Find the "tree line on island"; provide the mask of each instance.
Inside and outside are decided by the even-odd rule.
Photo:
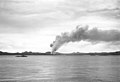
[[[29,51],[21,52],[14,52],[16,53],[6,52],[0,51],[0,55],[88,55],[94,56],[97,55],[105,56],[110,55],[120,55],[120,51],[110,52],[97,52],[83,53],[79,52],[67,53],[62,53],[56,52],[53,54],[49,51],[47,52],[42,53],[40,52],[33,52]]]

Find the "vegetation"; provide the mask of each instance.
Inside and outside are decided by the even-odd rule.
[[[112,52],[103,52],[89,53],[82,53],[78,52],[70,53],[60,53],[56,52],[55,54],[51,54],[51,52],[47,52],[43,53],[39,52],[34,52],[28,51],[30,52],[27,51],[23,52],[19,53],[21,52],[12,53],[8,52],[4,52],[0,51],[0,55],[89,55],[93,56],[98,55],[102,56],[115,55],[120,55],[120,51]]]

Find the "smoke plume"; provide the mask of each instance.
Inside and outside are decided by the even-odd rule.
[[[113,42],[120,41],[120,31],[116,30],[101,30],[96,28],[90,29],[89,30],[89,26],[83,26],[85,27],[77,26],[76,29],[69,33],[70,32],[65,32],[60,35],[56,36],[55,42],[54,40],[53,43],[49,46],[52,47],[52,52],[53,52],[60,48],[63,44],[71,42],[75,42],[83,40],[91,42],[102,42],[100,41],[105,42]]]

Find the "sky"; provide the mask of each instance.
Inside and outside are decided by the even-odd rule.
[[[114,29],[119,30],[120,30],[120,0],[0,0],[0,51],[17,52],[29,51],[40,52],[44,52],[51,51],[51,49],[50,44],[54,41],[56,36],[61,34],[63,32],[69,32],[75,29],[77,25],[89,25],[89,28],[93,28],[95,27],[99,29],[106,30]],[[81,41],[77,42],[70,42],[64,45],[60,48],[59,47],[58,52],[94,52],[109,51],[113,51],[120,50],[120,42],[111,42],[113,43],[106,42],[94,44],[86,41]]]

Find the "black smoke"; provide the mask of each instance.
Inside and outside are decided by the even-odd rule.
[[[90,29],[89,30],[89,26],[83,26],[85,27],[79,26],[77,26],[76,29],[69,33],[70,32],[65,32],[60,35],[56,36],[55,42],[54,40],[53,42],[50,46],[52,47],[52,52],[53,52],[60,48],[63,44],[71,42],[75,42],[83,40],[91,42],[95,43],[93,42],[111,42],[120,41],[120,31],[113,29],[115,30],[101,30],[96,28]]]

